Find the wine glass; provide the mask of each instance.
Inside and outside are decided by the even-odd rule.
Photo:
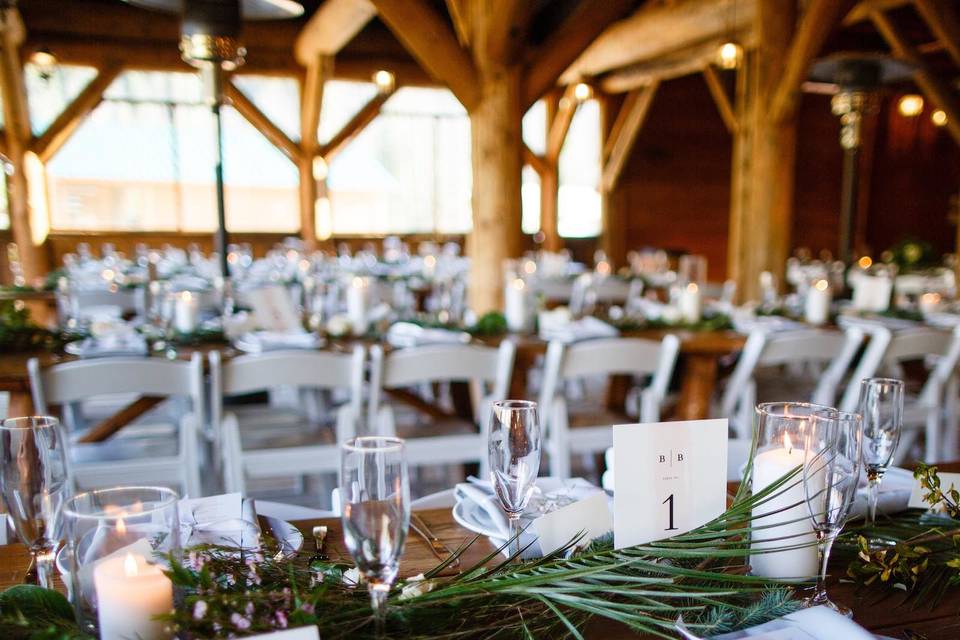
[[[53,563],[59,537],[59,519],[61,506],[67,496],[69,486],[66,457],[66,442],[59,421],[54,417],[32,416],[4,420],[0,429],[0,486],[7,511],[12,518],[19,537],[28,547],[33,560],[37,584],[48,589],[53,589]]]
[[[861,381],[859,404],[859,412],[862,416],[863,434],[862,459],[867,474],[868,484],[868,503],[867,526],[875,523],[880,484],[896,450],[901,435],[904,393],[904,385],[901,380],[885,378],[869,378]]]
[[[803,603],[808,607],[823,605],[851,618],[853,613],[847,608],[833,603],[827,596],[825,582],[830,553],[834,542],[846,522],[857,488],[861,462],[862,429],[861,418],[858,414],[830,410],[815,417],[807,440],[803,473],[803,483],[807,506],[817,537],[819,556],[819,570],[814,594]]]
[[[540,462],[540,429],[536,402],[516,400],[504,400],[493,403],[488,440],[488,452],[492,484],[509,521],[512,555],[520,556],[519,520],[535,488],[535,481],[538,475]]]
[[[375,617],[377,637],[383,634],[388,593],[398,574],[399,560],[403,550],[410,520],[410,494],[404,441],[400,438],[371,436],[354,438],[341,445],[341,486],[342,519],[346,546],[367,584]]]

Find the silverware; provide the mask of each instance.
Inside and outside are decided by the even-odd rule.
[[[312,534],[315,546],[315,554],[311,557],[310,562],[317,561],[329,562],[329,558],[325,551],[325,546],[328,529],[326,525],[320,525],[312,527]]]
[[[415,513],[411,512],[410,517],[410,523],[413,530],[427,542],[433,554],[440,560],[447,560],[453,553],[431,530],[421,517]],[[460,562],[459,558],[455,558],[449,565],[453,567],[459,567]]]

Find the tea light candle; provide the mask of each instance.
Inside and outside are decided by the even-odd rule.
[[[366,280],[360,277],[356,277],[352,279],[351,284],[347,289],[346,295],[347,301],[347,315],[352,327],[353,334],[358,336],[366,333],[368,326],[368,316],[367,311],[369,286]]]
[[[185,334],[193,333],[196,329],[198,324],[199,310],[199,300],[190,291],[185,291],[176,295],[174,311],[174,326],[177,332]]]
[[[519,278],[514,278],[506,288],[504,296],[504,313],[508,329],[513,332],[522,332],[527,330],[527,319],[529,314],[527,307],[527,294],[525,282]]]
[[[928,292],[919,297],[919,309],[924,315],[935,312],[939,309],[941,301],[941,294],[933,292]]]
[[[827,280],[821,279],[816,282],[809,290],[806,297],[804,315],[806,322],[816,325],[824,324],[828,320],[832,294]]]
[[[691,323],[695,323],[699,321],[701,317],[701,294],[697,283],[689,283],[681,292],[679,299],[679,307],[681,315],[686,322]]]
[[[98,619],[101,640],[118,640],[139,637],[143,640],[157,640],[172,637],[165,628],[165,623],[152,619],[158,615],[169,613],[173,608],[173,595],[172,584],[159,567],[150,563],[141,555],[127,552],[124,556],[105,559],[94,569],[94,581],[97,595]]]
[[[788,485],[777,490],[777,495],[770,496],[753,510],[752,516],[756,526],[768,527],[754,532],[750,549],[759,550],[808,544],[812,546],[767,553],[751,554],[750,559],[753,575],[782,579],[803,579],[818,574],[818,556],[815,533],[810,518],[802,476],[797,476]],[[758,493],[798,467],[804,464],[806,453],[805,449],[794,447],[788,434],[784,434],[782,447],[776,447],[757,454],[753,464],[753,493]],[[823,490],[825,479],[822,471],[809,478],[811,495]]]

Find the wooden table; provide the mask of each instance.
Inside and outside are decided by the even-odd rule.
[[[931,640],[960,638],[960,595],[955,592],[944,600],[936,609],[930,610],[922,604],[913,609],[909,605],[895,606],[895,597],[880,603],[866,601],[855,593],[852,586],[831,580],[829,592],[832,599],[853,609],[858,623],[875,633],[899,639],[904,638],[924,637]],[[450,548],[455,548],[463,542],[473,538],[474,534],[455,523],[449,508],[418,512],[433,532]],[[29,557],[25,547],[19,544],[0,546],[0,591],[21,582],[29,563]],[[401,566],[401,575],[406,576],[416,575],[432,568],[438,562],[422,539],[411,531],[407,543]],[[310,541],[312,526],[323,523],[329,527],[328,552],[333,560],[342,558],[346,562],[351,562],[342,542],[342,528],[339,519],[294,522]],[[587,637],[604,638],[623,638],[636,637],[628,629],[598,619],[588,626]],[[486,538],[481,538],[463,555],[463,566],[470,566],[494,549]],[[924,635],[913,637],[910,632]],[[838,566],[834,571],[843,571]]]

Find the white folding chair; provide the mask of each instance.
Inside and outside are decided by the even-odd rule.
[[[148,432],[142,437],[114,437],[98,443],[81,444],[75,440],[79,434],[72,430],[70,420],[65,420],[66,427],[71,430],[70,470],[75,486],[86,489],[117,485],[152,483],[178,486],[186,494],[197,497],[202,493],[199,468],[198,443],[204,408],[203,364],[201,354],[195,353],[189,362],[149,358],[109,358],[73,361],[43,368],[35,357],[27,362],[35,410],[41,414],[47,414],[51,405],[69,406],[92,398],[116,394],[136,394],[146,396],[162,396],[189,401],[189,410],[180,417],[177,438],[151,436]],[[135,433],[136,425],[126,427]]]
[[[570,477],[571,455],[576,454],[600,452],[612,445],[611,423],[572,426],[568,404],[562,392],[564,382],[594,376],[605,376],[620,374],[651,377],[650,383],[640,392],[640,420],[644,422],[657,422],[660,418],[661,407],[665,399],[679,352],[679,339],[673,335],[667,335],[660,341],[631,338],[614,338],[591,340],[569,345],[552,341],[548,347],[544,368],[544,379],[539,402],[541,422],[545,427],[546,451],[549,455],[550,475],[562,478]],[[630,421],[625,413],[609,419]]]
[[[361,413],[365,349],[358,345],[350,353],[292,350],[240,356],[224,362],[218,351],[210,352],[211,386],[211,416],[214,426],[214,447],[221,461],[225,488],[229,491],[245,492],[247,478],[259,478],[304,475],[339,471],[339,445],[355,435]],[[313,425],[296,425],[296,429],[280,431],[269,424],[257,424],[254,420],[242,425],[235,413],[224,413],[224,398],[265,391],[284,386],[322,390],[342,390],[348,393],[348,401],[337,410],[334,433]]]
[[[723,393],[718,416],[728,418],[738,438],[749,439],[752,434],[752,414],[757,401],[757,375],[759,370],[768,367],[780,367],[788,370],[778,378],[802,381],[805,367],[818,367],[813,377],[817,380],[810,397],[770,398],[774,400],[807,400],[832,407],[835,403],[842,380],[864,340],[863,331],[857,327],[850,327],[843,331],[810,329],[770,332],[759,329],[750,334]]]
[[[931,462],[949,458],[957,453],[958,429],[958,392],[960,388],[956,369],[960,358],[960,326],[949,332],[933,328],[921,327],[892,332],[884,327],[878,326],[871,329],[871,341],[845,392],[841,405],[842,410],[854,411],[858,410],[860,383],[863,379],[881,375],[904,378],[903,363],[922,360],[927,371],[927,377],[918,393],[912,393],[908,385],[904,402],[903,431],[894,462],[899,463],[906,459],[914,442],[922,432],[925,436],[924,461]]]
[[[408,463],[417,466],[479,462],[483,476],[487,467],[486,433],[492,402],[506,398],[511,380],[516,345],[505,339],[498,348],[474,345],[431,345],[393,351],[386,355],[378,345],[371,348],[371,388],[369,404],[370,429],[375,433],[394,436],[398,430],[394,408],[382,400],[386,390],[428,386],[432,383],[468,382],[475,424],[470,424],[458,419],[431,419],[432,425],[417,424],[409,433],[406,444]],[[439,432],[435,434],[417,435],[418,431]]]

